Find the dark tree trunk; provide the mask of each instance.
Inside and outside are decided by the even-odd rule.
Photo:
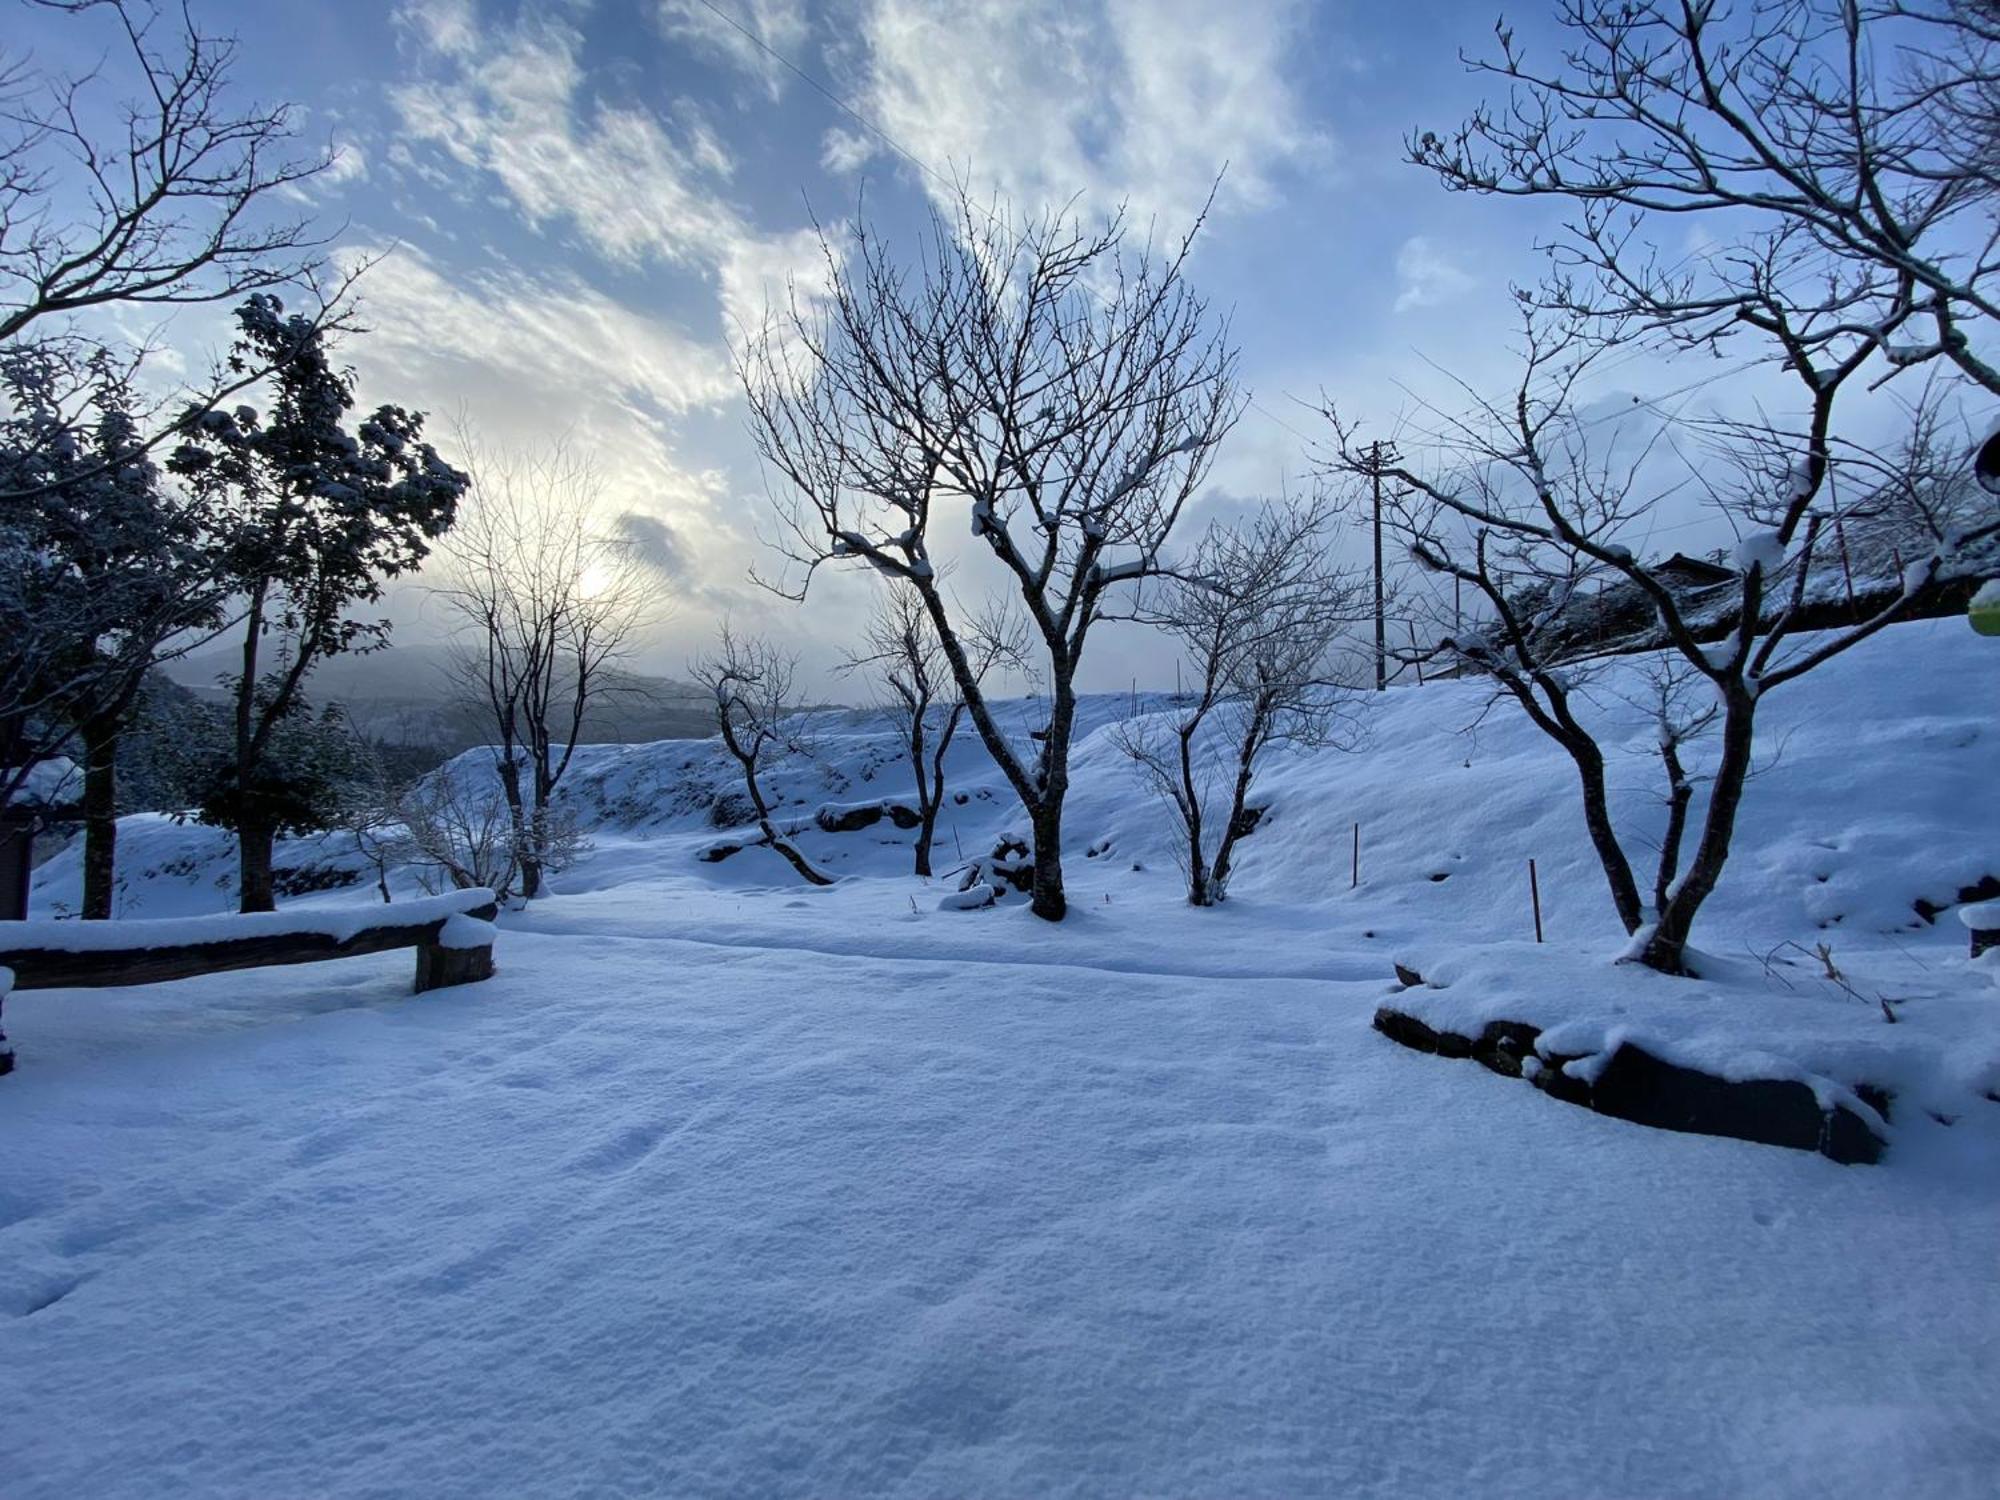
[[[273,855],[275,830],[257,819],[243,819],[238,826],[240,913],[274,911]]]
[[[783,857],[803,879],[814,886],[828,886],[834,883],[832,878],[817,870],[800,851],[778,832],[758,778],[758,759],[763,742],[761,738],[754,740],[751,748],[746,748],[736,733],[729,715],[724,712],[719,721],[724,744],[742,769],[747,792],[757,816],[758,825],[766,843]]]
[[[540,884],[540,865],[532,860],[533,839],[521,783],[520,762],[509,745],[504,750],[498,767],[504,795],[508,805],[513,846],[514,865],[521,877],[524,898],[537,894]],[[529,872],[531,861],[534,865],[532,878]]]
[[[1578,769],[1587,831],[1607,880],[1617,913],[1628,936],[1643,926],[1644,912],[1630,863],[1617,837],[1610,813],[1602,756],[1595,744],[1585,740],[1579,743],[1564,742]]]
[[[534,769],[534,804],[529,817],[529,835],[527,847],[519,859],[523,900],[533,900],[542,895],[546,886],[546,869],[549,840],[549,804],[553,791],[553,780],[539,762]]]
[[[1677,870],[1693,789],[1687,779],[1675,744],[1670,741],[1661,750],[1670,790],[1668,824],[1663,837],[1654,890],[1655,913],[1664,912]]]
[[[828,886],[834,883],[832,879],[812,865],[798,849],[777,832],[774,825],[767,815],[760,816],[759,823],[767,844],[781,855],[803,879],[814,886]]]
[[[83,812],[84,816],[83,891],[82,917],[87,920],[108,920],[113,914],[117,825],[116,794],[116,754],[121,728],[115,715],[99,715],[81,725],[84,754]]]
[[[1070,743],[1077,704],[1069,671],[1059,671],[1054,687],[1050,721],[1042,747],[1037,799],[1028,809],[1033,833],[1034,876],[1031,909],[1035,915],[1049,921],[1063,921],[1067,911],[1061,860],[1061,826],[1067,787]]]
[[[1238,748],[1238,758],[1229,811],[1211,869],[1209,882],[1213,901],[1219,902],[1226,899],[1228,881],[1232,870],[1234,847],[1245,831],[1247,795],[1252,782],[1256,760],[1269,734],[1272,711],[1260,702],[1252,713]]]
[[[1060,856],[1062,807],[1060,801],[1048,801],[1031,814],[1034,864],[1031,909],[1035,915],[1049,921],[1063,921],[1067,910]]]
[[[915,852],[914,873],[925,878],[933,874],[931,857],[937,820],[944,802],[946,782],[945,759],[956,733],[964,705],[961,700],[949,706],[937,734],[926,741],[922,728],[927,707],[920,708],[916,716],[911,743],[912,760],[916,775],[919,798],[920,827]],[[926,778],[926,758],[929,768]]]
[[[1531,680],[1503,670],[1500,681],[1522,706],[1533,723],[1557,742],[1571,758],[1579,776],[1587,832],[1604,873],[1620,921],[1627,935],[1635,934],[1644,923],[1645,913],[1631,864],[1617,836],[1610,812],[1603,757],[1598,745],[1575,720],[1569,708],[1567,692],[1545,672]],[[1545,709],[1535,697],[1534,684],[1539,684],[1551,700]],[[1516,650],[1526,652],[1516,631]]]
[[[1658,922],[1638,956],[1638,962],[1665,974],[1687,975],[1686,948],[1696,914],[1719,881],[1729,853],[1743,790],[1752,764],[1756,699],[1740,682],[1726,682],[1721,748],[1700,838],[1685,873],[1660,912]]]

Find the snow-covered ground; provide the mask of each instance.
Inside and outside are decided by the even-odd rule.
[[[1718,977],[1694,984],[1612,969],[1618,934],[1558,757],[1524,724],[1462,683],[1390,692],[1363,749],[1274,762],[1227,907],[1186,910],[1164,822],[1103,733],[1082,740],[1069,824],[1072,921],[937,909],[953,882],[903,874],[909,836],[889,826],[801,839],[842,881],[809,891],[763,849],[704,864],[728,776],[714,748],[688,742],[592,751],[571,791],[596,848],[549,899],[503,919],[494,981],[413,999],[407,953],[117,991],[22,993],[6,1004],[22,1068],[0,1085],[0,1492],[9,1495],[1219,1494],[1988,1496],[2000,1459],[2000,1107],[1977,1098],[2000,1054],[2000,996],[1965,959],[1965,928],[1915,914],[2000,867],[1993,645],[1945,620],[1898,628],[1768,704],[1772,765],[1752,786],[1739,853],[1697,937]],[[1883,1067],[1956,1124],[1908,1110],[1882,1168],[1637,1127],[1563,1106],[1475,1067],[1405,1052],[1368,1029],[1396,959],[1441,984],[1440,1003],[1577,1006],[1697,1048],[1787,1047],[1814,1068]],[[225,839],[142,818],[126,823],[127,915],[176,915],[227,907]],[[842,720],[777,781],[799,819],[908,785],[878,724]],[[939,851],[943,870],[1021,822],[968,734]],[[1611,701],[1620,793],[1633,817],[1654,816],[1650,728]],[[1900,1022],[1824,982],[1787,943],[1826,943],[1858,989],[1893,997]],[[75,901],[73,856],[41,871],[40,909]],[[1524,861],[1534,856],[1551,942],[1533,944]],[[331,906],[371,899],[367,884],[303,898]],[[290,846],[284,861],[342,863],[340,851]],[[1349,890],[1353,823],[1362,824],[1361,883]],[[1093,732],[1132,705],[1092,702]]]

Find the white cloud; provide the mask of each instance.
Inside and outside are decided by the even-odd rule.
[[[805,229],[784,235],[740,243],[724,260],[718,273],[725,329],[733,343],[763,327],[769,312],[782,314],[793,294],[802,305],[814,302],[831,291],[829,269],[817,230]]]
[[[1461,295],[1474,285],[1474,278],[1424,236],[1416,235],[1406,239],[1398,249],[1395,268],[1399,288],[1393,310],[1398,313],[1438,305]]]
[[[946,176],[962,172],[1026,210],[1079,198],[1095,212],[1128,200],[1139,222],[1157,218],[1168,231],[1185,228],[1226,166],[1219,202],[1225,208],[1261,205],[1274,197],[1273,171],[1321,152],[1326,144],[1307,124],[1287,78],[1288,58],[1305,16],[1296,0],[1246,0],[1226,6],[1207,0],[1108,0],[1096,7],[1073,6],[1060,0],[871,0],[859,28],[860,108],[882,129]],[[852,164],[859,139],[827,144],[829,164]]]
[[[809,291],[824,281],[816,237],[809,230],[767,234],[752,226],[720,193],[735,167],[724,142],[690,107],[677,111],[671,123],[644,109],[592,101],[587,98],[577,31],[555,18],[534,15],[511,27],[492,27],[460,46],[453,25],[432,22],[419,29],[426,38],[441,28],[454,47],[425,57],[430,74],[395,91],[394,100],[411,138],[432,142],[459,166],[492,175],[518,214],[537,229],[559,222],[572,224],[597,254],[621,268],[661,261],[686,266],[714,279],[722,333],[761,323],[767,296],[779,294],[794,274]],[[782,6],[765,6],[769,24],[783,33]]]
[[[846,174],[857,170],[874,156],[879,144],[875,138],[865,132],[834,127],[828,130],[823,141],[821,160],[824,167],[831,172]]]
[[[319,180],[333,187],[367,179],[369,170],[367,156],[362,145],[350,140],[339,140],[336,145],[328,166]]]
[[[432,72],[391,95],[410,137],[434,143],[462,166],[492,174],[526,220],[537,226],[567,219],[608,260],[631,266],[652,258],[708,266],[745,231],[739,217],[715,192],[715,180],[726,177],[731,164],[719,141],[696,122],[673,134],[652,111],[586,99],[578,31],[551,16],[531,16],[513,26],[488,28],[474,41],[459,42],[457,31],[445,31],[454,44],[425,55]]]
[[[728,7],[737,17],[741,31],[698,0],[658,0],[654,16],[667,39],[690,44],[702,53],[733,66],[757,80],[772,101],[779,98],[793,75],[772,53],[798,63],[809,38],[810,30],[803,0],[728,0]]]
[[[415,34],[423,45],[439,53],[458,54],[470,51],[477,35],[475,0],[405,0],[396,13],[397,22]]]
[[[513,271],[472,277],[456,276],[407,247],[384,256],[360,281],[362,321],[369,331],[352,348],[371,399],[429,408],[444,428],[461,411],[488,439],[529,446],[567,436],[596,459],[602,479],[605,525],[627,514],[656,518],[677,541],[684,571],[710,579],[739,579],[748,565],[749,545],[724,502],[729,485],[720,471],[686,463],[675,445],[675,417],[722,408],[737,390],[725,353],[569,278],[535,278]]]

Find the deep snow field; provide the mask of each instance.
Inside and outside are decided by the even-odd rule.
[[[1734,859],[1696,934],[1712,978],[1672,981],[1610,965],[1622,944],[1558,752],[1472,683],[1391,690],[1359,749],[1274,759],[1226,907],[1186,909],[1165,819],[1102,730],[1133,703],[1092,699],[1067,824],[1070,921],[1039,924],[1017,896],[986,912],[937,909],[956,880],[917,881],[891,825],[800,840],[841,881],[812,891],[761,848],[704,864],[732,767],[704,743],[591,749],[568,788],[596,847],[533,909],[502,916],[495,980],[412,998],[409,953],[120,990],[26,992],[5,1005],[21,1068],[0,1083],[0,1485],[4,1496],[778,1495],[1991,1496],[2000,1463],[2000,1104],[2000,988],[1967,961],[1961,925],[1915,913],[2000,869],[2000,652],[1953,619],[1899,627],[1774,697]],[[1410,1053],[1369,1029],[1398,960],[1423,972],[1438,1003],[1587,1018],[1726,1064],[1890,1079],[1906,1094],[1883,1166],[1641,1128],[1565,1106],[1473,1066]],[[136,817],[122,829],[123,916],[227,910],[228,841],[211,831]],[[898,796],[909,780],[878,720],[842,715],[774,783],[804,823],[819,807]],[[938,851],[941,873],[1024,822],[967,726]],[[1624,811],[1658,821],[1651,727],[1606,691]],[[76,901],[74,852],[38,871],[40,915]],[[1827,943],[1850,982],[1900,1017],[1830,986],[1793,944]],[[353,863],[331,839],[285,845],[280,863]],[[1534,945],[1524,862],[1537,859],[1549,943]],[[299,905],[372,902],[372,879]],[[1361,886],[1349,889],[1353,824],[1361,823]]]

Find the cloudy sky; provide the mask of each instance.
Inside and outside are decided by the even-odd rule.
[[[862,203],[892,239],[910,236],[954,172],[1029,208],[1073,199],[1093,213],[1126,203],[1137,222],[1182,228],[1221,175],[1217,206],[1191,275],[1232,323],[1255,404],[1229,439],[1210,483],[1215,504],[1299,484],[1316,423],[1303,406],[1323,389],[1350,409],[1388,419],[1412,389],[1439,390],[1433,358],[1477,379],[1506,371],[1508,280],[1533,277],[1540,208],[1449,196],[1399,158],[1406,129],[1452,125],[1481,94],[1456,53],[1488,45],[1497,0],[1229,0],[610,0],[196,0],[204,22],[241,36],[240,78],[250,91],[304,105],[308,132],[342,152],[314,193],[346,256],[382,255],[361,286],[369,335],[352,348],[369,396],[470,418],[489,439],[544,442],[566,432],[600,456],[609,515],[625,516],[660,568],[675,609],[647,664],[676,672],[726,612],[797,642],[815,673],[830,665],[871,585],[865,578],[828,579],[798,611],[749,584],[770,509],[732,377],[732,339],[773,290],[815,268],[814,219],[835,224]],[[1103,640],[1091,684],[1160,679],[1172,666],[1142,637]],[[412,632],[426,628],[420,603],[407,593],[397,607]]]

